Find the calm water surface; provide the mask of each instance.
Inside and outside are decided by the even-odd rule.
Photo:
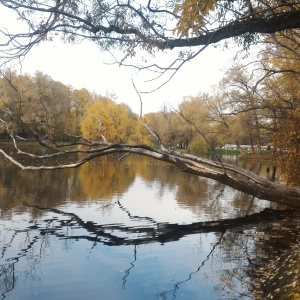
[[[299,291],[299,238],[300,216],[298,212],[283,212],[264,217],[257,221],[239,219],[235,225],[215,229],[210,221],[239,218],[261,212],[266,209],[285,209],[266,201],[262,201],[233,190],[214,181],[182,173],[172,166],[143,157],[127,156],[121,163],[111,158],[96,160],[74,170],[22,172],[1,159],[0,179],[0,299],[105,299],[109,300],[120,299],[253,299],[292,299]],[[244,165],[265,176],[271,176],[266,165],[249,165]],[[196,226],[200,222],[208,222],[208,227],[204,231]],[[232,163],[237,157],[224,157]]]

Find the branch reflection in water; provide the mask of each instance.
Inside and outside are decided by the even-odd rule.
[[[192,279],[192,276],[200,271],[200,270],[204,265],[206,261],[208,261],[215,250],[216,247],[220,244],[224,234],[223,231],[220,235],[220,237],[216,244],[214,245],[209,253],[206,258],[197,269],[197,270],[189,274],[187,279],[184,280],[176,283],[173,290],[171,290],[159,293],[159,295],[160,299],[164,300],[168,298],[165,296],[169,293],[172,293],[173,297],[172,299],[175,299],[176,297],[176,291],[180,288],[179,286]]]
[[[131,266],[129,268],[125,270],[125,276],[121,279],[123,280],[122,289],[125,289],[126,287],[127,276],[128,278],[130,274],[130,271],[133,267],[134,269],[134,264],[137,260],[137,245],[134,245],[134,260],[131,262],[130,263]]]

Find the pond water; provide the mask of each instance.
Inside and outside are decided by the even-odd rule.
[[[92,161],[77,169],[54,171],[25,172],[0,159],[0,299],[24,300],[29,299],[118,299],[189,299],[296,299],[300,292],[299,265],[300,214],[296,211],[286,211],[284,207],[256,199],[211,180],[183,173],[170,165],[147,158],[130,155],[120,161],[108,157]],[[246,161],[245,166],[266,176],[270,176],[267,165],[249,165]],[[239,163],[236,157],[224,157],[226,161]],[[257,218],[242,218],[254,214]],[[220,224],[217,220],[229,220]]]

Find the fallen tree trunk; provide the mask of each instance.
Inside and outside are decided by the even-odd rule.
[[[189,154],[183,153],[176,151],[169,151],[165,148],[160,151],[144,145],[110,144],[99,148],[99,144],[91,149],[78,149],[58,152],[51,154],[40,156],[24,152],[16,147],[18,154],[29,155],[34,158],[41,159],[47,159],[55,157],[63,157],[76,153],[80,153],[82,158],[74,162],[67,164],[32,166],[26,166],[24,165],[1,149],[0,152],[13,163],[23,170],[48,170],[79,167],[81,165],[97,157],[119,153],[127,154],[128,153],[147,156],[162,161],[167,162],[175,166],[184,172],[212,179],[224,184],[237,190],[241,191],[258,198],[296,208],[300,208],[300,189],[272,182],[264,178],[242,168],[237,166],[214,161],[202,158]]]
[[[110,149],[114,152],[126,152],[144,155],[163,161],[168,162],[185,172],[212,179],[222,183],[235,189],[256,197],[262,199],[296,208],[300,208],[300,189],[291,187],[281,184],[272,182],[264,178],[242,168],[237,166],[213,161],[188,154],[177,152],[160,152],[147,147],[132,147],[124,145],[120,147],[113,147]]]

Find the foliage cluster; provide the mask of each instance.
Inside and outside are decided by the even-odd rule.
[[[142,126],[141,121],[136,114],[135,115],[125,103],[117,104],[112,100],[106,97],[100,97],[93,102],[86,110],[86,115],[81,124],[81,131],[84,136],[92,140],[102,140],[103,137],[111,142],[118,143],[124,143],[133,144],[146,143],[147,137],[146,131]]]
[[[2,140],[8,141],[6,126],[10,128],[11,133],[22,138],[36,138],[42,141],[52,141],[58,143],[70,141],[75,139],[83,133],[88,138],[96,140],[104,134],[108,140],[116,142],[136,143],[140,143],[144,142],[146,134],[137,115],[133,113],[127,105],[123,104],[118,104],[111,99],[94,94],[85,89],[75,89],[60,82],[55,81],[47,75],[37,72],[34,76],[26,75],[19,75],[14,72],[6,71],[0,79],[0,99],[1,111],[0,118],[6,122],[2,124],[1,132]],[[101,121],[102,127],[98,128]]]

